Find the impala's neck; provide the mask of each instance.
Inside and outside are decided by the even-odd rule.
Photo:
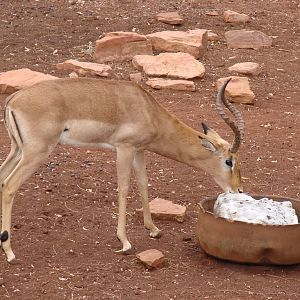
[[[188,126],[177,119],[170,116],[169,118],[164,118],[163,122],[159,125],[165,129],[160,131],[157,138],[149,145],[148,150],[152,151],[158,154],[186,164],[195,167],[201,167],[203,161],[210,158],[211,153],[208,151],[201,145],[199,137],[200,133],[193,129]]]

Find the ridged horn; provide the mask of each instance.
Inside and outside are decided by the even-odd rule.
[[[238,150],[240,146],[244,136],[244,132],[245,124],[241,114],[225,97],[225,91],[226,87],[230,81],[231,79],[230,77],[223,85],[220,89],[217,95],[216,102],[216,109],[219,114],[225,122],[233,131],[235,135],[234,141],[231,150],[232,153],[236,153]],[[232,121],[226,114],[223,108],[223,104],[233,115],[235,118],[235,122]]]

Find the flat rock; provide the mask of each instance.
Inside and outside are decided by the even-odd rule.
[[[228,10],[227,9],[224,13],[224,21],[227,23],[245,23],[250,21],[250,17],[248,15],[239,13],[234,11]]]
[[[221,78],[217,80],[217,88],[220,89],[221,87],[227,79],[232,78],[228,85],[227,86],[225,92],[225,96],[232,102],[247,104],[253,104],[254,102],[255,96],[251,89],[250,90],[249,79],[246,77],[230,76],[232,77]]]
[[[171,201],[159,198],[154,198],[149,204],[152,217],[156,218],[157,219],[169,220],[173,221],[182,222],[185,220],[186,212],[186,207],[178,204],[176,204]],[[136,211],[138,215],[142,217],[143,213],[142,215],[143,210],[141,209],[137,209]]]
[[[143,77],[142,73],[139,72],[135,73],[129,74],[129,77],[131,81],[138,82],[142,81]]]
[[[151,78],[146,81],[146,84],[150,86],[155,89],[168,89],[184,91],[195,91],[195,85],[193,81],[185,80],[177,80],[158,78]]]
[[[151,268],[158,268],[163,266],[166,262],[166,261],[165,257],[161,251],[154,249],[151,249],[144,251],[136,255],[139,261],[143,263],[146,267]]]
[[[220,40],[220,36],[217,34],[209,30],[207,36],[208,41],[218,41]]]
[[[207,30],[201,29],[197,29],[193,30],[190,30],[186,32],[182,31],[164,31],[148,34],[147,37],[151,42],[153,50],[160,52],[181,52],[188,53],[198,59],[203,57],[207,49],[207,40],[208,42],[207,34]]]
[[[23,68],[25,69],[18,69],[0,73],[0,94],[11,94],[20,89],[31,86],[32,85],[41,81],[57,79],[58,78],[47,74],[46,74],[39,72],[33,71],[27,68]]]
[[[205,12],[205,15],[210,16],[219,16],[219,15],[218,11],[214,10],[210,11]]]
[[[250,62],[243,62],[241,63],[237,63],[229,67],[228,69],[230,72],[234,72],[247,75],[251,75],[254,76],[259,74],[261,70],[260,71],[260,66],[258,63]]]
[[[99,63],[111,61],[122,61],[131,60],[135,55],[142,54],[153,54],[151,44],[147,37],[133,32],[109,32],[102,38],[96,41],[96,45],[95,50],[93,57],[95,61]]]
[[[62,70],[70,70],[75,72],[83,76],[90,75],[94,75],[103,77],[107,77],[112,70],[112,68],[111,67],[107,65],[89,62],[80,62],[76,60],[71,59],[56,65],[57,69]]]
[[[258,50],[258,49],[266,47],[271,47],[272,45],[272,38],[260,31],[252,30],[253,31],[245,30],[230,30],[232,31],[227,31],[225,34],[226,41],[229,48],[246,48]]]
[[[132,61],[134,66],[139,70],[143,70],[147,75],[154,76],[166,76],[172,78],[190,79],[197,77],[204,77],[205,69],[202,63],[195,59],[191,54],[185,53],[177,52],[179,53],[162,53],[156,56],[146,55],[138,55],[134,57]]]
[[[183,22],[184,21],[182,17],[176,12],[163,12],[165,13],[160,13],[156,15],[156,19],[161,22],[168,24],[175,25],[181,25]]]

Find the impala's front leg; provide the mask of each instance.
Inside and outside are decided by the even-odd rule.
[[[144,151],[141,151],[136,153],[134,158],[133,165],[134,170],[136,179],[138,186],[139,191],[141,195],[144,219],[144,225],[149,231],[150,229],[150,236],[155,238],[159,238],[161,236],[161,232],[153,223],[150,211],[148,197],[148,179],[146,171],[146,166],[144,156]]]
[[[122,249],[115,252],[121,252],[125,254],[130,253],[132,247],[130,243],[127,238],[126,229],[126,204],[129,187],[130,182],[131,170],[133,159],[135,152],[134,148],[126,146],[121,146],[117,148],[117,167],[118,187],[119,209],[117,235],[122,244]]]

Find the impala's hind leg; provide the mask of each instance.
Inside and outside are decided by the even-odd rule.
[[[15,167],[18,161],[20,160],[21,156],[21,152],[14,140],[12,140],[11,150],[6,159],[3,163],[0,168],[0,183],[4,183],[3,182],[5,179],[11,172]]]
[[[146,171],[146,167],[144,157],[144,152],[142,151],[136,153],[133,162],[133,167],[139,191],[141,195],[144,219],[144,225],[149,231],[150,229],[150,236],[156,238],[160,237],[161,233],[159,229],[153,223],[150,211],[148,197],[148,179]]]
[[[2,224],[1,237],[2,247],[4,251],[9,262],[13,260],[15,256],[11,248],[11,218],[13,199],[15,194],[19,188],[37,169],[41,164],[48,156],[50,152],[48,147],[47,150],[41,150],[40,152],[38,147],[32,147],[29,149],[25,147],[22,150],[21,159],[13,170],[3,182],[2,187]]]
[[[16,166],[21,157],[21,152],[17,145],[17,144],[14,139],[11,139],[11,149],[6,159],[3,163],[0,168],[0,220],[1,222],[2,211],[2,207],[1,203],[2,199],[2,185],[4,181]]]

